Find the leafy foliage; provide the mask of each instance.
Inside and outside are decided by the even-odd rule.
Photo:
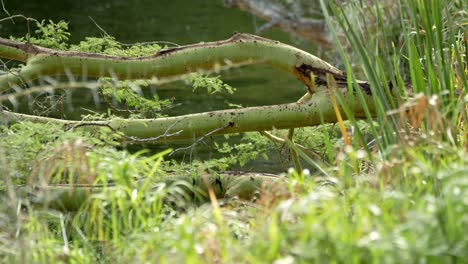
[[[33,44],[49,48],[62,50],[66,50],[68,46],[67,42],[69,38],[70,34],[68,31],[68,24],[64,21],[60,21],[56,23],[51,20],[44,20],[40,21],[36,21],[36,25],[35,36],[29,36],[18,38],[12,38],[12,39],[23,42],[28,41]]]
[[[204,75],[198,74],[188,74],[184,79],[185,81],[193,87],[193,91],[197,90],[199,88],[206,88],[207,92],[210,94],[212,94],[224,91],[229,92],[227,93],[232,94],[235,92],[235,88],[234,88],[227,84],[223,82],[220,78],[220,76],[210,77]]]
[[[110,36],[105,36],[101,38],[93,37],[86,37],[85,41],[81,41],[78,45],[71,45],[69,50],[74,51],[96,53],[126,57],[137,57],[153,55],[157,53],[161,48],[158,44],[154,44],[142,45],[136,43],[128,47],[124,47],[120,42],[116,41],[114,37]]]
[[[41,163],[52,159],[51,163],[59,163],[60,157],[67,149],[62,147],[79,142],[80,146],[88,147],[93,146],[96,148],[107,146],[117,146],[117,140],[122,136],[115,133],[109,129],[104,127],[97,129],[96,133],[92,133],[78,129],[64,130],[62,127],[50,124],[44,124],[28,122],[22,122],[8,127],[4,126],[0,126],[0,132],[2,136],[0,140],[0,149],[2,153],[8,160],[8,172],[4,175],[16,180],[18,184],[23,184],[35,174],[34,170]],[[59,164],[59,166],[66,166],[69,164]],[[23,162],[26,160],[30,162]]]
[[[263,159],[268,160],[267,153],[271,150],[276,147],[276,146],[267,139],[261,136],[257,133],[245,133],[242,138],[241,142],[237,144],[230,144],[227,142],[223,142],[223,144],[219,144],[215,142],[215,147],[218,152],[228,155],[230,161],[229,164],[236,164],[242,167],[251,161],[256,160],[258,156],[262,156]]]
[[[101,78],[100,81],[102,85],[100,91],[108,103],[115,112],[130,112],[132,117],[162,117],[161,111],[171,106],[172,102],[168,99],[164,100],[160,100],[157,94],[153,95],[153,98],[149,99],[143,96],[142,88],[146,88],[150,85],[149,81],[145,80],[127,81],[129,80],[122,81],[118,81],[108,78]],[[124,105],[127,109],[118,109],[112,105],[111,100],[115,100],[119,103]]]

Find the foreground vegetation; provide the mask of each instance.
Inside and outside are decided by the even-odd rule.
[[[462,1],[449,1],[443,5],[437,0],[423,1],[401,0],[397,18],[391,21],[384,19],[385,8],[376,1],[373,5],[349,4],[346,9],[321,3],[330,31],[346,33],[347,45],[342,47],[338,36],[334,35],[351,90],[356,78],[369,80],[376,117],[367,115],[367,120],[358,121],[349,107],[337,96],[342,116],[335,126],[328,124],[296,130],[294,140],[300,147],[285,139],[289,131],[272,131],[283,142],[255,133],[245,133],[239,142],[216,142],[214,148],[221,154],[218,159],[195,160],[188,164],[171,160],[170,150],[155,154],[145,150],[131,152],[121,147],[122,135],[102,126],[95,131],[73,129],[65,131],[59,125],[25,122],[0,126],[0,218],[0,256],[3,262],[64,262],[81,263],[108,262],[229,263],[360,262],[393,263],[398,262],[461,263],[468,259],[468,147],[467,124],[468,117],[466,15],[467,5]],[[263,157],[286,145],[299,154],[304,171],[291,170],[280,178],[281,184],[261,185],[256,194],[246,200],[231,196],[217,197],[193,185],[194,180],[206,179],[225,170]],[[29,41],[52,48],[134,56],[153,53],[161,47],[156,45],[124,47],[110,37],[88,39],[77,45],[67,45],[66,24],[41,23],[35,37],[29,35]],[[169,103],[158,98],[143,99],[135,91],[135,86],[146,86],[148,82],[117,82],[105,79],[96,84],[85,84],[98,88],[102,97],[126,103],[131,115],[141,117],[161,115]],[[57,200],[53,188],[40,188],[51,183],[58,184],[70,183],[91,184],[100,188],[85,191],[86,204],[66,208],[50,203]],[[191,76],[188,81],[195,86],[215,83],[214,91],[227,87],[205,76]],[[88,122],[118,114],[112,107],[109,113],[85,117]],[[286,168],[294,163],[283,153]],[[70,197],[75,200],[76,189],[69,188]],[[356,100],[363,103],[357,93]]]

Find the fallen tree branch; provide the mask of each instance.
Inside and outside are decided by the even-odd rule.
[[[318,125],[322,123],[321,116],[326,123],[335,123],[337,119],[330,98],[328,90],[319,89],[310,100],[304,103],[294,103],[278,105],[254,107],[239,109],[225,110],[154,119],[122,119],[118,118],[92,122],[99,125],[107,125],[129,137],[144,138],[158,137],[163,134],[173,125],[172,131],[183,131],[177,134],[161,138],[159,141],[166,141],[198,138],[218,128],[231,124],[224,129],[213,134],[213,135],[270,130],[274,127],[280,129]],[[0,120],[4,123],[9,123],[21,121],[27,121],[43,123],[52,123],[66,127],[74,126],[83,122],[28,115],[0,110]],[[348,108],[352,109],[356,118],[366,118],[364,107],[356,101],[351,101],[347,89],[340,89],[339,91],[348,104]],[[373,102],[371,97],[367,95],[367,106],[373,114],[374,112]],[[91,126],[82,129],[96,129]]]
[[[236,34],[228,40],[184,46],[163,50],[152,56],[137,58],[120,57],[97,54],[60,51],[48,49],[25,43],[16,42],[0,38],[0,57],[27,62],[18,75],[7,74],[0,76],[0,91],[6,91],[11,86],[24,81],[29,82],[42,76],[74,74],[99,77],[110,76],[132,79],[173,77],[196,71],[211,71],[224,66],[253,63],[266,63],[292,74],[309,88],[303,102],[287,104],[218,111],[155,119],[116,119],[95,122],[96,124],[107,125],[127,136],[141,139],[158,137],[166,132],[170,126],[177,123],[172,130],[183,132],[160,138],[161,141],[198,138],[218,128],[231,124],[227,128],[212,135],[255,131],[270,130],[274,127],[278,129],[301,127],[322,124],[321,118],[326,122],[337,122],[336,116],[330,98],[330,92],[327,86],[327,73],[336,80],[337,91],[357,118],[365,118],[365,107],[374,115],[374,105],[371,91],[367,82],[358,82],[354,87],[361,90],[367,105],[362,105],[353,99],[355,91],[349,91],[346,75],[326,62],[306,52],[285,44],[249,34]],[[3,123],[26,121],[61,124],[68,127],[76,125],[81,121],[63,120],[15,113],[3,110],[0,113]]]
[[[308,53],[288,45],[275,41],[248,34],[236,34],[229,39],[221,41],[189,45],[162,50],[155,55],[136,58],[122,57],[88,53],[53,50],[26,43],[22,43],[0,38],[0,58],[9,59],[26,62],[26,66],[21,69],[18,75],[6,74],[0,76],[0,93],[4,93],[12,86],[31,81],[46,76],[69,75],[99,77],[112,77],[122,79],[146,79],[171,77],[193,72],[212,71],[224,66],[253,63],[265,63],[295,75],[299,79],[307,85],[306,79],[310,80],[310,76],[302,76],[299,67],[304,65],[312,71],[316,69],[334,74],[343,76],[343,73],[326,62]]]

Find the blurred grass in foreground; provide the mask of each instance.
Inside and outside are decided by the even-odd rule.
[[[233,200],[219,201],[220,208],[209,204],[196,207],[185,201],[184,182],[171,185],[158,184],[158,177],[164,177],[164,169],[186,169],[162,161],[162,155],[146,156],[142,153],[132,154],[110,147],[105,139],[90,140],[89,135],[56,133],[47,138],[37,136],[42,128],[29,125],[29,135],[24,129],[2,128],[0,143],[1,204],[0,209],[0,259],[4,262],[40,262],[92,263],[99,262],[138,263],[148,262],[177,263],[311,263],[461,263],[468,259],[468,132],[467,53],[467,3],[463,1],[430,1],[400,0],[397,23],[388,28],[380,2],[350,1],[346,6],[321,4],[328,23],[332,25],[332,19],[339,24],[354,55],[349,56],[336,36],[337,49],[347,70],[350,90],[356,85],[355,78],[369,80],[379,116],[368,120],[365,127],[351,116],[345,126],[351,143],[332,146],[331,139],[327,133],[320,134],[324,143],[326,166],[312,162],[308,166],[320,166],[332,179],[316,182],[321,175],[291,172],[286,185],[263,195],[255,202]],[[114,190],[104,188],[76,213],[66,213],[35,207],[17,198],[11,183],[27,181],[14,168],[28,169],[24,159],[34,157],[39,153],[49,153],[50,157],[40,157],[33,171],[53,181],[61,182],[60,175],[68,175],[70,183],[78,170],[81,177],[97,184],[105,184],[110,179],[116,184]],[[389,100],[391,93],[401,95],[398,101]],[[354,98],[364,104],[359,88]],[[43,149],[44,142],[52,142],[47,149]],[[59,152],[71,159],[60,159]],[[144,179],[138,186],[134,178]],[[342,115],[350,115],[345,106]],[[32,180],[45,180],[38,176]]]

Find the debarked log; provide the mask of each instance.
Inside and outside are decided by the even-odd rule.
[[[265,63],[292,74],[306,86],[310,99],[296,103],[200,113],[174,117],[151,119],[116,119],[92,122],[74,121],[27,115],[0,110],[0,115],[2,123],[9,123],[26,120],[36,122],[63,124],[67,129],[78,126],[88,129],[95,129],[92,125],[107,126],[128,136],[142,139],[153,138],[157,141],[163,141],[196,138],[216,130],[214,134],[221,134],[289,128],[317,125],[323,122],[337,122],[336,114],[331,98],[340,95],[342,104],[346,104],[357,118],[366,117],[366,113],[374,114],[374,102],[368,82],[359,81],[349,90],[346,75],[326,62],[306,52],[285,44],[253,35],[238,33],[227,40],[196,44],[161,50],[155,55],[137,58],[120,57],[97,54],[52,50],[25,43],[20,43],[0,38],[0,57],[26,62],[25,66],[16,74],[9,73],[0,76],[0,92],[8,91],[10,87],[42,77],[71,74],[99,77],[114,77],[124,79],[160,78],[179,76],[190,72],[213,71],[222,66]],[[358,90],[364,97],[366,104],[362,104],[354,95]],[[333,90],[327,80],[331,77],[335,80]]]

